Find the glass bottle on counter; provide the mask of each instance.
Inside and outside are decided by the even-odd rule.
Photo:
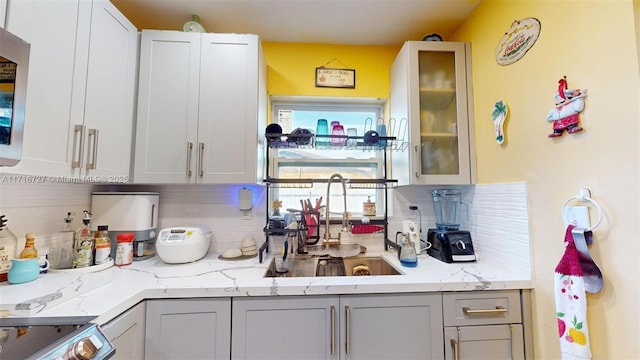
[[[11,266],[11,261],[9,260],[16,258],[17,248],[17,238],[15,235],[8,227],[5,223],[1,223],[0,226],[0,282],[7,281],[8,272]]]
[[[33,233],[27,233],[25,236],[26,240],[25,241],[25,246],[23,250],[21,252],[19,258],[23,259],[28,258],[37,258],[38,256],[37,250],[35,247],[35,234]]]
[[[105,264],[110,260],[111,246],[111,242],[108,236],[108,226],[104,225],[99,225],[95,234],[95,250],[94,261],[95,265]]]
[[[81,228],[77,231],[74,249],[74,254],[73,267],[78,268],[87,267],[93,265],[93,258],[95,246],[95,240],[91,230],[90,229],[91,214],[87,210],[83,211],[84,215],[82,220],[83,224]]]

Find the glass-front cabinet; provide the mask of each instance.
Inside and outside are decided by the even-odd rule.
[[[476,180],[474,134],[473,130],[471,80],[470,45],[466,43],[427,41],[406,41],[391,67],[390,80],[390,107],[391,117],[399,124],[406,123],[408,146],[406,151],[394,152],[392,156],[393,177],[398,179],[399,185],[420,184],[473,184]]]

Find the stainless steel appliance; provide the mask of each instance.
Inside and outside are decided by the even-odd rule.
[[[153,192],[93,192],[92,197],[92,227],[107,225],[111,244],[111,258],[115,259],[117,244],[117,235],[123,233],[134,233],[133,251],[135,260],[143,260],[154,256],[158,227],[159,193]]]
[[[432,191],[432,196],[436,220],[436,228],[428,230],[428,240],[432,245],[426,250],[429,255],[437,259],[448,263],[457,262],[471,262],[476,260],[474,249],[469,231],[459,230],[458,213],[461,204],[467,206],[469,206],[461,201],[461,190],[453,189],[437,189]]]
[[[0,318],[0,359],[6,360],[13,359],[95,359],[100,360],[109,358],[114,355],[116,350],[103,333],[98,325],[90,322],[95,317],[78,316],[80,317],[39,317],[17,318]]]
[[[0,74],[2,85],[0,92],[0,166],[14,166],[22,159],[22,149],[24,126],[28,71],[29,66],[30,44],[17,37],[4,29],[0,29]]]

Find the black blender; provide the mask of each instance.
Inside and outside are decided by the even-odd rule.
[[[468,205],[462,202],[460,190],[454,189],[437,189],[432,191],[432,196],[436,220],[436,229],[428,229],[428,240],[431,245],[426,252],[431,256],[446,263],[459,262],[472,262],[476,260],[471,238],[470,231],[459,230],[458,211],[461,204],[467,206],[468,210]]]

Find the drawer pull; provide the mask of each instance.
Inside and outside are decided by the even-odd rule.
[[[471,309],[468,307],[463,307],[463,312],[467,315],[475,315],[494,314],[501,314],[506,313],[509,311],[507,309],[501,306],[496,306],[495,309]]]

